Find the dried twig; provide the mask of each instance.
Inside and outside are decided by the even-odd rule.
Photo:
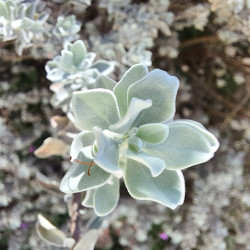
[[[25,60],[30,59],[35,59],[30,55],[26,55],[18,56],[13,54],[7,53],[3,51],[1,51],[0,56],[0,58],[4,61],[14,61],[16,62]]]
[[[196,37],[194,38],[189,40],[183,41],[179,46],[180,48],[193,46],[198,44],[209,43],[215,43],[220,41],[218,37],[216,36],[218,35],[208,35],[210,36]]]
[[[80,234],[80,216],[79,212],[81,204],[81,193],[74,193],[73,196],[72,214],[71,219],[71,235],[74,240],[75,238],[76,244],[79,240]]]

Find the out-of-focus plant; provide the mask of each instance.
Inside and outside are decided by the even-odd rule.
[[[74,15],[71,15],[66,17],[62,16],[57,17],[57,21],[54,28],[53,28],[52,32],[58,39],[63,41],[63,42],[67,41],[71,41],[77,38],[76,35],[80,30],[81,25],[80,24],[76,19]]]
[[[62,107],[66,111],[70,100],[74,91],[94,88],[105,78],[101,77],[96,83],[97,78],[108,74],[113,71],[114,67],[114,63],[103,60],[98,60],[94,62],[96,54],[92,52],[87,53],[87,50],[84,44],[80,39],[74,43],[66,42],[60,56],[56,56],[53,60],[47,62],[45,68],[47,73],[47,77],[50,81],[55,82],[51,85],[51,89],[55,94],[52,99],[53,106],[58,107]],[[105,82],[109,81],[111,85],[110,88],[114,88],[113,80],[106,77]]]
[[[69,148],[71,146],[69,146],[72,142],[73,138],[79,133],[79,131],[66,116],[53,116],[50,120],[51,128],[52,126],[53,131],[52,131],[54,136],[52,137],[47,138],[40,147],[36,149],[34,153],[38,158],[42,158],[42,159],[50,157],[55,155],[64,157],[68,156]]]
[[[173,209],[184,202],[185,188],[184,180],[181,170],[194,165],[205,162],[212,158],[219,145],[218,140],[199,123],[188,120],[181,120],[173,121],[175,110],[175,99],[179,84],[178,79],[161,70],[157,69],[149,73],[146,65],[140,64],[132,67],[115,86],[112,90],[99,89],[75,92],[72,99],[71,106],[74,115],[76,127],[83,130],[73,141],[70,152],[73,164],[62,180],[60,188],[64,193],[88,192],[82,204],[87,207],[93,207],[95,212],[100,217],[108,214],[115,209],[119,199],[120,178],[122,177],[131,196],[140,200],[153,200]]]
[[[39,0],[32,3],[22,3],[13,0],[5,1],[1,0],[0,3],[0,35],[4,42],[6,41],[15,39],[15,46],[17,54],[21,56],[23,49],[27,48],[31,45],[33,40],[38,40],[42,39],[44,34],[48,28],[47,20],[49,16],[47,12],[39,13],[36,12],[37,7]]]
[[[39,13],[37,9],[44,9],[45,3],[38,0],[34,1],[30,3],[20,1],[10,0],[6,1],[0,0],[0,38],[4,41],[14,40],[16,53],[20,56],[22,55],[24,49],[31,47],[39,46],[46,43],[48,41],[53,42],[54,37],[62,43],[65,41],[71,41],[77,38],[76,34],[80,31],[80,23],[76,21],[75,16],[71,15],[66,17],[60,16],[57,18],[57,22],[55,26],[51,25],[48,21],[49,15],[46,11]]]
[[[85,227],[83,235],[80,235],[75,239],[71,237],[67,237],[64,232],[60,230],[56,227],[41,214],[38,214],[37,218],[36,227],[36,231],[40,238],[50,245],[58,247],[65,247],[69,249],[76,250],[94,250],[95,245],[97,241],[98,237],[100,233],[100,228],[102,223],[102,219],[98,217],[93,217]]]

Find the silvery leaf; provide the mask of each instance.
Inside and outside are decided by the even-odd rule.
[[[98,187],[99,186],[104,185],[107,180],[109,179],[110,175],[110,174],[105,171],[101,168],[95,164],[91,167],[90,174],[90,176],[88,175],[89,165],[85,164],[79,163],[75,161],[72,166],[67,172],[63,178],[60,185],[60,190],[65,193],[73,193],[85,191],[89,189]],[[91,157],[91,153],[92,147],[90,146],[81,150],[77,158],[78,161],[86,163],[90,163],[94,160]]]
[[[74,250],[94,250],[96,242],[97,242],[99,234],[99,230],[95,229],[92,229],[88,231],[82,236],[73,249]]]
[[[118,203],[119,199],[120,189],[120,183],[119,179],[114,176],[113,175],[110,181],[109,181],[104,185],[96,189],[93,199],[94,203],[94,210],[97,216],[103,216],[107,215],[113,211],[116,207]]]
[[[104,75],[108,75],[110,73],[114,70],[114,63],[103,60],[99,60],[95,62],[94,62],[91,67],[92,68],[93,68],[97,69],[100,73]]]
[[[68,146],[61,140],[56,138],[48,137],[39,148],[35,150],[34,154],[39,158],[47,158],[53,155],[63,155],[63,154],[66,150]]]
[[[36,225],[36,231],[37,233],[40,237],[42,239],[51,245],[53,245],[59,247],[66,247],[66,246],[70,248],[75,244],[75,240],[72,238],[67,238],[65,234],[60,230],[50,223],[42,214],[38,214]]]
[[[95,140],[95,137],[93,133],[91,132],[85,131],[83,131],[77,135],[74,139],[71,145],[70,155],[73,160],[76,159],[77,159],[78,155],[81,150],[82,149],[93,144]]]
[[[140,126],[135,134],[139,137],[145,142],[153,144],[158,144],[164,142],[167,137],[169,132],[169,128],[167,125],[158,123],[151,123],[153,124],[148,124]]]
[[[116,96],[118,102],[120,113],[122,117],[126,114],[128,107],[129,103],[127,97],[127,93],[129,86],[133,84],[137,81],[141,79],[145,76],[146,76],[148,72],[148,68],[143,64],[137,64],[132,67],[128,70],[117,84],[114,89],[114,93]],[[144,100],[146,99],[150,99],[149,97],[147,98],[140,98]]]
[[[8,17],[8,9],[6,7],[5,3],[1,1],[0,4],[0,16],[2,16],[6,18]]]
[[[150,144],[146,144],[143,150],[145,152],[159,158],[164,159],[167,169],[184,169],[188,167],[202,163],[207,161],[213,157],[214,153],[218,148],[219,144],[216,138],[208,131],[192,122],[183,121],[178,121],[167,124],[169,125],[169,135],[163,143],[155,145]]]
[[[138,98],[143,100],[150,99],[152,100],[152,106],[148,109],[140,113],[135,122],[133,126],[139,127],[142,125],[149,123],[160,123],[168,120],[174,117],[175,109],[175,100],[177,92],[179,85],[179,80],[175,77],[170,75],[164,71],[157,69],[155,69],[146,76],[129,87],[128,92],[128,102],[130,102],[132,98]]]
[[[152,177],[150,170],[140,163],[130,159],[128,159],[126,167],[124,173],[124,178],[125,184],[131,196],[137,199],[142,200],[149,200],[157,202],[171,208],[171,209],[175,209],[179,205],[183,204],[185,192],[185,188],[184,179],[181,171],[169,170],[164,170],[160,175],[156,177]]]
[[[114,140],[105,135],[101,129],[97,127],[94,127],[93,131],[94,131],[96,139],[97,152],[95,156],[94,157],[95,163],[99,166],[104,170],[110,173],[118,173],[122,172],[121,168],[118,166],[119,158],[119,150],[117,142]]]
[[[116,123],[109,126],[109,129],[112,131],[119,133],[124,133],[128,132],[134,122],[140,113],[141,112],[146,109],[147,109],[152,106],[152,102],[150,99],[146,100],[142,100],[137,98],[132,98],[132,99],[127,110],[127,113]]]
[[[95,84],[95,88],[102,88],[106,89],[113,90],[113,89],[116,84],[116,82],[112,79],[104,75],[100,75],[96,80]]]
[[[92,90],[75,92],[73,94],[71,105],[73,113],[75,117],[75,124],[79,129],[86,130],[90,130],[90,132],[95,125],[103,129],[109,128],[109,125],[116,123],[119,119],[119,114],[118,107],[116,99],[114,95],[110,90],[101,89]]]
[[[150,155],[142,152],[133,152],[133,151],[128,149],[126,153],[126,157],[133,160],[138,162],[142,164],[150,170],[152,176],[154,177],[158,176],[162,173],[165,168],[165,161],[161,159]]]
[[[87,53],[87,51],[86,47],[82,41],[80,40],[76,41],[76,42],[72,44],[71,50],[73,53],[73,58],[75,65],[79,65],[83,60],[85,57]]]

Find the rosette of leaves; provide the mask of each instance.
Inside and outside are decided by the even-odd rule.
[[[71,41],[77,39],[77,34],[80,30],[81,26],[81,23],[77,21],[75,16],[73,15],[71,15],[66,17],[62,16],[57,17],[57,21],[55,27],[54,27],[52,32],[54,36],[60,40],[67,41]]]
[[[47,62],[45,67],[47,74],[47,78],[51,81],[56,83],[51,85],[51,90],[56,93],[52,98],[52,105],[56,107],[67,107],[70,100],[74,91],[95,88],[99,85],[103,86],[107,83],[107,87],[112,89],[115,83],[112,79],[103,77],[114,70],[114,63],[103,60],[98,60],[94,62],[96,54],[92,52],[87,53],[87,50],[84,44],[80,39],[74,43],[66,42],[60,56],[56,56],[53,60]],[[97,82],[95,81],[99,78]],[[104,76],[100,78],[100,76]]]
[[[22,55],[23,49],[27,48],[31,46],[34,39],[39,40],[43,39],[43,34],[48,27],[47,18],[48,20],[48,14],[44,12],[40,14],[36,12],[37,4],[38,6],[39,0],[32,3],[19,3],[16,1],[10,0],[6,1],[0,0],[0,37],[5,41],[11,40],[15,39],[15,48],[18,55]]]
[[[173,121],[175,110],[175,100],[179,84],[178,79],[157,68],[149,73],[147,67],[142,64],[138,64],[129,69],[122,78],[115,86],[113,90],[98,89],[74,92],[71,105],[75,120],[75,125],[83,131],[73,140],[71,147],[71,156],[73,160],[73,165],[68,171],[62,180],[60,187],[61,191],[69,193],[88,191],[82,205],[89,207],[93,207],[95,212],[99,217],[110,213],[117,205],[119,198],[119,179],[123,178],[129,194],[136,199],[154,201],[173,209],[184,202],[185,188],[182,170],[191,166],[205,162],[212,158],[219,145],[217,139],[199,123],[189,120],[179,120]]]

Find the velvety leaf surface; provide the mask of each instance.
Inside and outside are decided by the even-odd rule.
[[[103,89],[95,89],[97,90],[80,91],[74,92],[71,104],[73,113],[75,117],[75,123],[78,128],[82,130],[87,130],[91,131],[95,125],[103,129],[107,129],[110,125],[116,123],[119,119],[119,114],[118,107],[116,99],[114,95],[111,91]]]
[[[80,40],[79,40],[74,43],[73,44],[71,48],[71,50],[73,54],[73,60],[75,65],[79,65],[85,57],[87,53],[87,51],[86,47],[82,41]]]
[[[127,95],[128,87],[145,76],[148,72],[148,68],[143,64],[138,64],[136,65],[135,65],[128,70],[117,84],[114,89],[114,94],[115,94],[117,98],[121,116],[123,117],[126,114],[128,106],[128,102]]]
[[[88,175],[88,171],[89,165],[76,162],[72,164],[72,166],[67,172],[63,178],[60,185],[60,190],[65,193],[72,193],[85,191],[89,189],[103,185],[109,178],[110,174],[105,171],[98,166],[97,165],[93,165],[90,172],[91,176]],[[90,151],[92,147],[87,147],[83,152],[83,150],[79,153],[78,158],[77,160],[81,162],[90,163],[92,162],[92,159],[86,156],[86,155],[90,153],[85,151]]]
[[[130,103],[127,112],[124,117],[121,118],[117,123],[110,126],[109,129],[115,132],[120,133],[124,133],[128,132],[134,122],[142,110],[149,108],[152,104],[151,100],[144,100],[146,101],[137,98],[133,98]]]
[[[106,136],[100,128],[95,127],[94,130],[95,135],[96,139],[98,152],[97,153],[94,158],[95,162],[99,166],[104,170],[110,173],[118,173],[122,172],[121,168],[118,166],[119,156],[119,149],[117,144],[115,140],[113,140]]]
[[[128,92],[128,103],[135,97],[144,100],[148,99],[152,100],[152,106],[148,109],[143,111],[138,117],[135,122],[136,127],[149,123],[160,123],[166,121],[170,119],[174,116],[175,110],[175,100],[177,92],[179,85],[179,80],[175,77],[170,75],[164,71],[156,69],[151,71],[148,75],[135,83],[129,87]]]
[[[93,133],[92,132],[84,131],[80,133],[74,138],[74,139],[71,145],[70,155],[72,159],[72,160],[77,159],[79,153],[81,149],[82,149],[93,144],[95,140],[95,137]]]
[[[156,157],[158,157],[164,160],[166,164],[166,168],[171,169],[182,169],[198,164],[202,163],[207,161],[213,157],[214,153],[218,148],[219,144],[217,140],[210,132],[194,123],[192,123],[185,121],[183,122],[179,121],[177,122],[173,122],[169,124],[169,134],[167,138],[163,143],[156,145],[146,144],[143,151]]]
[[[152,177],[150,170],[140,163],[136,161],[128,159],[126,167],[124,173],[124,178],[125,184],[131,196],[137,199],[142,200],[149,200],[157,202],[162,204],[173,209],[182,204],[184,200],[185,190],[184,178],[181,171],[168,170],[164,170],[160,176],[156,177]]]
[[[136,135],[142,139],[145,142],[153,144],[158,144],[164,142],[167,137],[169,132],[169,128],[167,125],[163,124],[145,124],[147,125],[142,125],[137,131]]]
[[[119,200],[120,188],[120,183],[119,179],[113,176],[111,180],[112,181],[109,181],[104,185],[96,189],[96,191],[94,195],[94,207],[95,213],[99,216],[104,216],[110,213],[115,209],[117,205]]]
[[[126,154],[127,158],[134,160],[142,164],[150,170],[153,177],[155,177],[161,174],[165,168],[165,161],[161,159],[142,152],[134,152],[130,150],[127,150]]]
[[[112,79],[104,75],[100,75],[97,79],[95,83],[95,88],[101,88],[108,89],[112,91],[116,84],[116,82]]]

